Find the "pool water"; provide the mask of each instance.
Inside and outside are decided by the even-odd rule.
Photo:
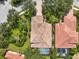
[[[50,50],[49,48],[41,48],[39,49],[38,49],[40,53],[41,54],[45,54],[45,55],[49,54]]]
[[[69,49],[65,48],[59,48],[58,51],[59,55],[62,56],[67,56],[69,52]]]

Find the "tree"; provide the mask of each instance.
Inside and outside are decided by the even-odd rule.
[[[72,56],[77,53],[77,48],[72,48],[70,51],[70,55],[72,55]]]
[[[11,11],[9,15],[8,14],[8,18],[7,21],[8,19],[7,23],[3,23],[0,27],[0,48],[7,48],[9,44],[9,43],[13,43],[17,46],[22,47],[24,44],[27,38],[27,36],[30,37],[28,36],[30,35],[26,35],[30,32],[30,18],[32,17],[28,16],[31,14],[28,14],[27,18],[25,14],[24,17],[26,18],[22,18],[22,16],[19,16],[17,12],[15,14],[15,11]],[[30,12],[29,10],[28,12]]]
[[[47,19],[48,17],[49,19],[48,14],[49,16],[52,15],[59,19],[62,18],[62,17],[65,13],[66,12],[70,9],[73,2],[73,0],[44,0],[43,4],[44,2],[43,7],[43,14],[46,15]]]
[[[12,6],[16,6],[15,7],[20,5],[26,0],[11,0],[11,1]]]
[[[72,59],[72,55],[67,55],[69,56],[65,57],[65,59]]]
[[[35,12],[36,14],[35,10],[36,11],[34,6],[34,2],[31,0],[25,0],[27,1],[23,4],[23,8],[21,9],[26,10],[25,16],[28,17],[30,17],[34,15]]]
[[[31,27],[30,22],[31,24],[31,17],[33,14],[34,10],[34,6],[32,0],[26,0],[25,4],[24,2],[23,10],[27,11],[22,15],[18,15],[18,11],[17,13],[16,11],[12,9],[13,10],[9,10],[9,16],[8,14],[7,18],[8,16],[7,23],[2,23],[4,24],[0,25],[0,48],[7,48],[10,43],[12,43],[16,45],[17,46],[22,47],[26,41],[28,36],[29,38],[30,36],[30,32],[31,28],[29,27]],[[25,1],[23,0],[10,0],[13,1],[14,4],[21,3],[16,1]],[[25,18],[22,17],[23,15],[24,17]],[[28,3],[28,1],[29,1],[29,2]]]
[[[10,42],[8,42],[9,32],[5,22],[4,24],[1,24],[0,27],[0,48],[7,48],[8,47],[8,43]]]
[[[31,59],[32,53],[31,49],[28,47],[24,52],[24,53],[26,57],[26,59]]]

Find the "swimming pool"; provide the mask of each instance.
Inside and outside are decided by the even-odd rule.
[[[50,49],[48,48],[41,48],[39,49],[38,49],[40,53],[41,54],[45,54],[46,55],[50,53]]]
[[[69,53],[69,49],[67,48],[58,48],[57,50],[59,55],[63,57],[67,56]]]

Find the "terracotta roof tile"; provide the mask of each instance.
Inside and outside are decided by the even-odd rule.
[[[31,26],[32,24],[31,29],[31,47],[36,48],[51,48],[51,47],[52,43],[51,45],[52,41],[52,25],[48,23],[44,22],[43,21],[43,17],[41,16],[34,16],[36,17],[32,17],[32,21]]]
[[[77,41],[78,43],[78,32],[76,32],[76,19],[74,15],[73,17],[73,12],[71,11],[66,15],[68,16],[64,16],[64,22],[62,23],[57,23],[55,26],[55,30],[56,28],[55,33],[55,47],[58,48],[75,48],[76,46]]]
[[[18,53],[10,51],[9,51],[7,52],[6,53],[5,58],[8,59],[24,59],[24,55],[22,55]]]
[[[76,17],[72,16],[73,17],[67,16],[65,16],[64,19],[64,23],[73,30],[77,30],[75,29],[76,27]],[[71,25],[72,25],[72,26],[71,27]]]

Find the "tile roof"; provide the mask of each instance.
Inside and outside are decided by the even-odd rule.
[[[44,22],[43,21],[43,17],[41,16],[34,16],[36,17],[32,17],[31,28],[31,47],[34,48],[51,48],[52,44],[52,25],[48,23]]]
[[[65,16],[64,17],[64,23],[68,26],[66,27],[72,28],[70,29],[76,31],[76,21],[77,21],[75,16],[73,16],[73,11],[71,9],[70,12]],[[72,25],[72,26],[71,27],[71,25]]]
[[[7,52],[6,53],[5,58],[8,59],[24,59],[24,55],[22,55],[18,53],[10,51],[9,51]]]
[[[78,32],[76,32],[76,18],[77,17],[73,16],[73,11],[71,9],[70,12],[66,15],[68,16],[64,16],[64,22],[60,23],[57,23],[55,26],[55,30],[56,28],[55,33],[55,47],[58,48],[75,48],[76,46],[77,41],[78,43]]]

